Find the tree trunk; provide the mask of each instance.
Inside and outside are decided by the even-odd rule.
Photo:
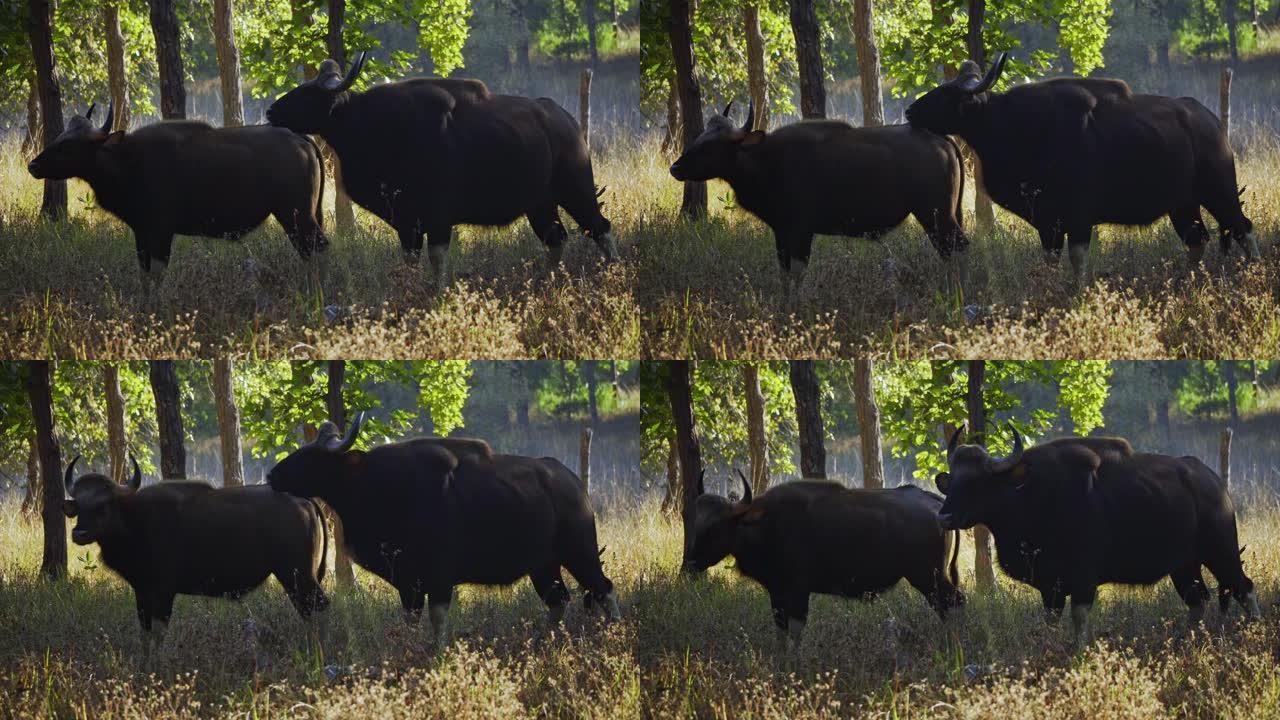
[[[695,504],[702,467],[699,439],[694,421],[691,392],[690,361],[681,360],[668,362],[667,388],[676,432],[676,441],[680,463],[682,485],[681,492],[682,501],[681,506],[684,545],[682,566],[687,567],[694,536]]]
[[[584,143],[590,148],[590,97],[593,71],[590,67],[582,71],[580,75],[579,96],[579,126]]]
[[[820,390],[814,360],[790,360],[789,365],[790,382],[795,400],[801,460],[801,478],[826,479],[824,434],[820,403]]]
[[[968,362],[968,377],[966,401],[968,414],[969,442],[986,446],[986,414],[983,393],[983,387],[985,375],[985,362],[978,360]],[[975,573],[977,585],[984,589],[994,587],[995,582],[990,533],[986,525],[978,525],[974,527],[975,552]]]
[[[1228,39],[1230,62],[1232,68],[1238,67],[1239,62],[1238,39],[1238,33],[1236,7],[1237,0],[1225,0],[1222,4],[1224,19],[1228,33]]]
[[[1238,391],[1238,380],[1236,370],[1235,363],[1231,361],[1221,361],[1223,365],[1223,372],[1228,391],[1228,405],[1230,424],[1231,428],[1239,427],[1239,416],[1237,399]]]
[[[52,9],[49,0],[29,0],[28,32],[36,71],[36,79],[43,132],[41,147],[48,147],[65,130],[59,80],[52,45]],[[67,213],[67,188],[65,180],[44,180],[41,213],[51,219],[63,218]],[[62,564],[65,570],[65,557]],[[63,551],[65,555],[65,539]]]
[[[21,513],[25,521],[42,513],[43,503],[40,467],[40,458],[35,434],[31,433],[28,438],[28,452],[26,472],[27,483],[21,508]]]
[[[232,361],[227,357],[213,359],[213,385],[220,437],[220,448],[224,487],[244,486],[244,472],[242,458],[240,424],[240,417],[234,394],[233,384]]]
[[[349,230],[355,226],[354,206],[343,182],[340,159],[323,140],[316,138],[324,151],[325,160],[332,174],[335,197],[335,225],[340,230]],[[329,0],[328,25],[326,35],[326,44],[329,57],[337,62],[341,68],[345,68],[347,60],[343,31],[345,20],[346,0]]]
[[[676,434],[672,433],[668,438],[668,449],[666,467],[666,486],[660,510],[665,514],[682,514],[682,498],[680,492],[680,466]]]
[[[345,360],[330,360],[328,364],[328,370],[326,394],[326,403],[329,420],[337,426],[339,432],[346,432],[346,414],[342,390],[345,379]],[[332,523],[335,554],[334,572],[337,586],[342,589],[348,589],[355,585],[354,573],[350,557],[346,550],[345,535],[341,521],[337,515],[330,509],[328,514]]]
[[[589,495],[590,489],[590,457],[593,434],[592,428],[588,427],[582,429],[580,434],[579,453],[579,477],[582,483],[584,489]]]
[[[43,531],[43,552],[41,573],[52,580],[65,577],[67,570],[67,553],[65,517],[62,510],[65,491],[63,482],[61,452],[55,426],[52,404],[51,370],[49,361],[29,361],[27,365],[26,385],[35,427],[35,435],[40,467],[43,505],[41,512]]]
[[[596,374],[596,366],[594,361],[580,361],[583,380],[587,388],[588,410],[592,429],[598,427],[600,420],[599,418],[597,396],[598,388],[598,382]]]
[[[691,19],[689,0],[671,0],[670,5],[671,12],[668,29],[676,72],[676,87],[681,112],[682,130],[682,148],[689,148],[704,130],[703,110],[700,88],[696,77],[690,25]],[[707,193],[706,182],[684,182],[681,214],[694,220],[707,214]]]
[[[103,366],[103,377],[107,411],[108,446],[112,481],[116,483],[123,483],[127,476],[127,441],[125,433],[125,417],[124,400],[120,384],[119,364],[111,363]]]
[[[969,0],[969,8],[966,41],[969,58],[978,64],[979,68],[985,68],[985,49],[982,32],[985,19],[986,0]],[[969,153],[973,169],[975,200],[975,223],[978,229],[988,230],[994,227],[995,220],[993,203],[985,188],[982,176],[981,162],[977,154],[970,149]]]
[[[820,34],[814,0],[789,0],[791,25],[795,39],[801,99],[801,114],[804,119],[825,118],[826,100],[823,63],[821,53]]]
[[[865,358],[854,359],[854,393],[860,432],[860,440],[863,463],[863,488],[883,488],[885,484],[885,476],[882,453],[879,412],[872,383],[872,360]]]
[[[769,126],[769,99],[764,57],[764,40],[760,26],[758,2],[751,2],[743,5],[743,20],[746,39],[749,93],[755,112],[754,129],[767,130]]]
[[[185,457],[184,434],[180,400],[179,385],[173,362],[166,360],[149,360],[149,377],[155,400],[160,450],[160,467],[162,480],[185,479]]]
[[[681,140],[680,109],[674,76],[669,84],[666,106],[667,119],[664,137],[661,148],[663,152],[680,153],[682,144]]]
[[[1157,64],[1160,69],[1167,71],[1171,70],[1170,51],[1170,44],[1168,39],[1163,37],[1156,43],[1156,50]]]
[[[233,23],[233,0],[213,0],[213,27],[219,71],[224,127],[239,127],[244,125],[244,113],[241,93],[239,52],[235,41]]]
[[[863,125],[867,127],[883,126],[885,122],[883,102],[881,91],[881,76],[879,52],[875,39],[873,25],[873,0],[854,0],[853,32],[856,40],[856,51],[859,70],[863,111]]]
[[[161,115],[163,119],[185,119],[186,96],[181,46],[180,30],[173,0],[148,0],[150,8],[150,20],[155,40],[161,102]]]
[[[128,86],[125,62],[124,39],[119,18],[119,0],[110,0],[102,5],[103,22],[107,48],[108,64],[108,80],[113,116],[112,130],[127,130],[130,122],[130,112]]]
[[[765,401],[761,388],[759,376],[759,364],[752,362],[747,362],[742,365],[743,382],[747,403],[748,445],[750,460],[750,481],[754,495],[762,494],[769,488],[769,459],[764,417]]]
[[[28,80],[29,87],[26,104],[26,134],[23,139],[21,150],[23,157],[29,159],[42,150],[42,127],[40,121],[40,113],[39,96],[36,81],[36,77],[33,73]]]
[[[528,0],[518,0],[514,3],[515,7],[517,30],[516,59],[517,69],[528,72],[530,65],[530,32],[528,20]]]
[[[597,32],[597,15],[596,0],[582,0],[582,7],[584,15],[584,20],[587,28],[588,36],[589,62],[592,69],[596,68],[599,63]]]

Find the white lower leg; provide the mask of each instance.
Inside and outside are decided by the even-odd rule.
[[[605,255],[607,261],[612,262],[617,260],[617,253],[616,242],[611,231],[607,231],[595,237],[596,242]]]
[[[444,285],[448,247],[444,245],[428,245],[428,256],[432,271],[435,284],[437,289],[442,289]]]
[[[431,604],[428,608],[429,619],[432,627],[433,639],[437,649],[443,649],[448,641],[447,617],[449,608],[449,604]]]
[[[565,613],[565,604],[559,604],[557,605],[548,606],[548,624],[554,628],[562,623]]]
[[[803,630],[805,625],[805,621],[797,618],[789,618],[787,632],[788,646],[790,650],[794,650],[799,646]]]
[[[1198,264],[1202,262],[1205,251],[1205,244],[1200,244],[1198,245],[1188,245],[1187,248],[1189,261],[1193,264]]]
[[[604,596],[603,603],[604,611],[607,619],[614,621],[621,619],[620,605],[615,592],[611,591]]]
[[[1205,607],[1202,603],[1201,605],[1190,606],[1188,609],[1188,616],[1189,624],[1194,625],[1200,624],[1203,620],[1205,612]]]
[[[1255,591],[1251,591],[1239,600],[1244,607],[1250,619],[1255,620],[1262,620],[1262,613],[1258,599]]]
[[[1087,262],[1088,246],[1083,244],[1070,244],[1068,248],[1069,259],[1072,266],[1073,272],[1075,279],[1078,283],[1082,283],[1085,279]]]
[[[562,263],[563,251],[563,244],[553,245],[547,247],[548,257],[548,263],[551,268],[556,268]]]
[[[1245,249],[1248,259],[1256,259],[1260,258],[1260,252],[1257,240],[1255,235],[1252,231],[1245,235],[1244,242]]]
[[[1090,604],[1077,604],[1073,603],[1071,607],[1071,617],[1076,643],[1080,647],[1085,646],[1089,640],[1089,633],[1088,620],[1092,605]]]

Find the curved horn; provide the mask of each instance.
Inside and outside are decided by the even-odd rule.
[[[724,117],[729,117],[732,108],[735,101],[730,100],[723,110],[722,115]]]
[[[135,492],[139,490],[142,482],[142,475],[136,458],[131,452],[129,456],[133,467],[133,473],[127,484],[129,488]]]
[[[964,432],[968,423],[964,423],[955,429],[949,440],[947,447],[947,457],[948,463],[957,446],[960,435]]]
[[[741,129],[744,133],[752,131],[754,123],[754,103],[752,99],[749,103],[748,111],[745,122]]]
[[[971,81],[962,85],[963,89],[974,94],[985,92],[998,80],[1003,71],[1004,66],[1008,58],[1008,52],[1003,52],[1000,56],[991,66],[984,77],[975,85]]]
[[[1014,447],[1012,453],[1005,458],[988,461],[988,469],[993,474],[1006,472],[1016,466],[1020,461],[1025,450],[1022,437],[1021,435],[1011,423],[1006,423],[1014,437]]]
[[[66,468],[64,476],[64,489],[67,495],[70,495],[74,482],[74,466],[81,456],[77,455]]]
[[[350,67],[347,74],[341,82],[341,83],[331,89],[337,92],[345,91],[350,88],[359,75],[367,58],[368,52],[364,50],[354,63]]]
[[[748,504],[752,502],[752,489],[749,482],[741,470],[742,469],[736,469],[737,472],[743,484],[744,492],[741,501],[744,504]]]
[[[705,494],[704,479],[705,473],[705,469],[700,470],[698,479],[697,484],[697,495],[700,496]]]
[[[96,102],[93,102],[85,112],[84,117],[88,120],[92,120],[92,116],[96,108]]]
[[[101,132],[106,133],[110,133],[112,129],[114,117],[114,108],[113,103],[109,103],[108,110],[103,124],[100,129]]]
[[[365,413],[361,410],[354,418],[349,426],[345,435],[339,443],[332,448],[338,452],[346,452],[351,448],[355,441],[365,417]]]

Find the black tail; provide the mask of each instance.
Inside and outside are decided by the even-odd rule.
[[[965,186],[965,171],[964,158],[958,145],[951,136],[945,135],[944,137],[956,152],[957,160],[960,172],[960,191],[957,200],[955,210],[955,217],[957,226],[963,229],[963,201]]]
[[[325,190],[325,166],[322,153],[318,145],[310,135],[299,135],[303,138],[311,145],[315,152],[320,171],[320,192],[316,203],[315,216],[317,227],[323,230],[323,202]]]
[[[952,553],[948,569],[949,574],[953,587],[959,588],[958,558],[960,546],[960,539],[961,535],[959,530],[953,530],[953,544]]]
[[[322,583],[326,573],[329,541],[329,532],[326,517],[317,501],[313,498],[307,498],[316,513],[322,529],[322,551],[320,567],[317,573],[317,581]]]

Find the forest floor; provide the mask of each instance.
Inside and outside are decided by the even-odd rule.
[[[146,298],[130,229],[112,215],[93,207],[93,192],[80,180],[69,181],[70,219],[50,224],[38,215],[42,184],[29,176],[15,138],[0,143],[0,186],[14,191],[0,201],[0,355],[7,357],[46,356],[113,359],[208,356],[229,352],[267,358],[485,358],[490,359],[639,357],[639,318],[635,293],[639,191],[630,180],[645,151],[625,127],[608,127],[612,116],[606,111],[593,124],[593,156],[596,185],[608,189],[601,199],[617,239],[621,262],[606,266],[596,243],[583,237],[567,213],[561,215],[569,235],[562,266],[553,273],[547,268],[546,251],[523,218],[505,228],[459,227],[447,259],[452,282],[443,293],[436,293],[425,256],[417,268],[405,264],[395,232],[383,222],[357,209],[357,227],[348,233],[333,231],[332,181],[328,182],[325,226],[332,244],[323,258],[311,261],[321,280],[317,290],[310,281],[313,268],[299,257],[273,218],[239,242],[179,236],[160,284]],[[608,111],[621,107],[614,94],[636,91],[635,59],[632,55],[604,63],[595,81]]]
[[[151,675],[144,672],[131,594],[126,584],[97,563],[98,549],[73,547],[70,582],[50,583],[37,576],[42,541],[37,527],[19,519],[14,503],[0,507],[0,542],[6,550],[0,577],[0,716],[112,717],[406,717],[812,718],[843,717],[1031,718],[1280,717],[1280,683],[1274,671],[1280,639],[1280,501],[1270,496],[1250,498],[1239,514],[1246,569],[1257,585],[1266,620],[1245,624],[1237,607],[1224,619],[1212,608],[1203,627],[1189,628],[1182,605],[1167,579],[1152,588],[1105,587],[1090,619],[1097,641],[1078,654],[1071,644],[1069,624],[1047,625],[1034,592],[1001,575],[993,593],[974,590],[972,538],[966,534],[960,563],[969,605],[950,635],[920,596],[904,585],[869,603],[815,596],[803,643],[790,659],[777,648],[766,593],[732,569],[732,559],[697,579],[679,574],[681,534],[678,522],[665,519],[652,502],[606,510],[599,523],[607,571],[617,586],[625,620],[608,627],[586,618],[576,599],[570,607],[565,632],[549,635],[540,603],[526,581],[507,589],[462,588],[450,618],[456,640],[442,653],[433,653],[426,628],[404,625],[396,595],[384,582],[358,571],[359,590],[336,597],[331,614],[334,653],[321,661],[305,640],[306,632],[274,581],[240,601],[179,597],[167,640],[154,657]],[[337,662],[347,670],[337,681],[325,680],[324,664]]]

